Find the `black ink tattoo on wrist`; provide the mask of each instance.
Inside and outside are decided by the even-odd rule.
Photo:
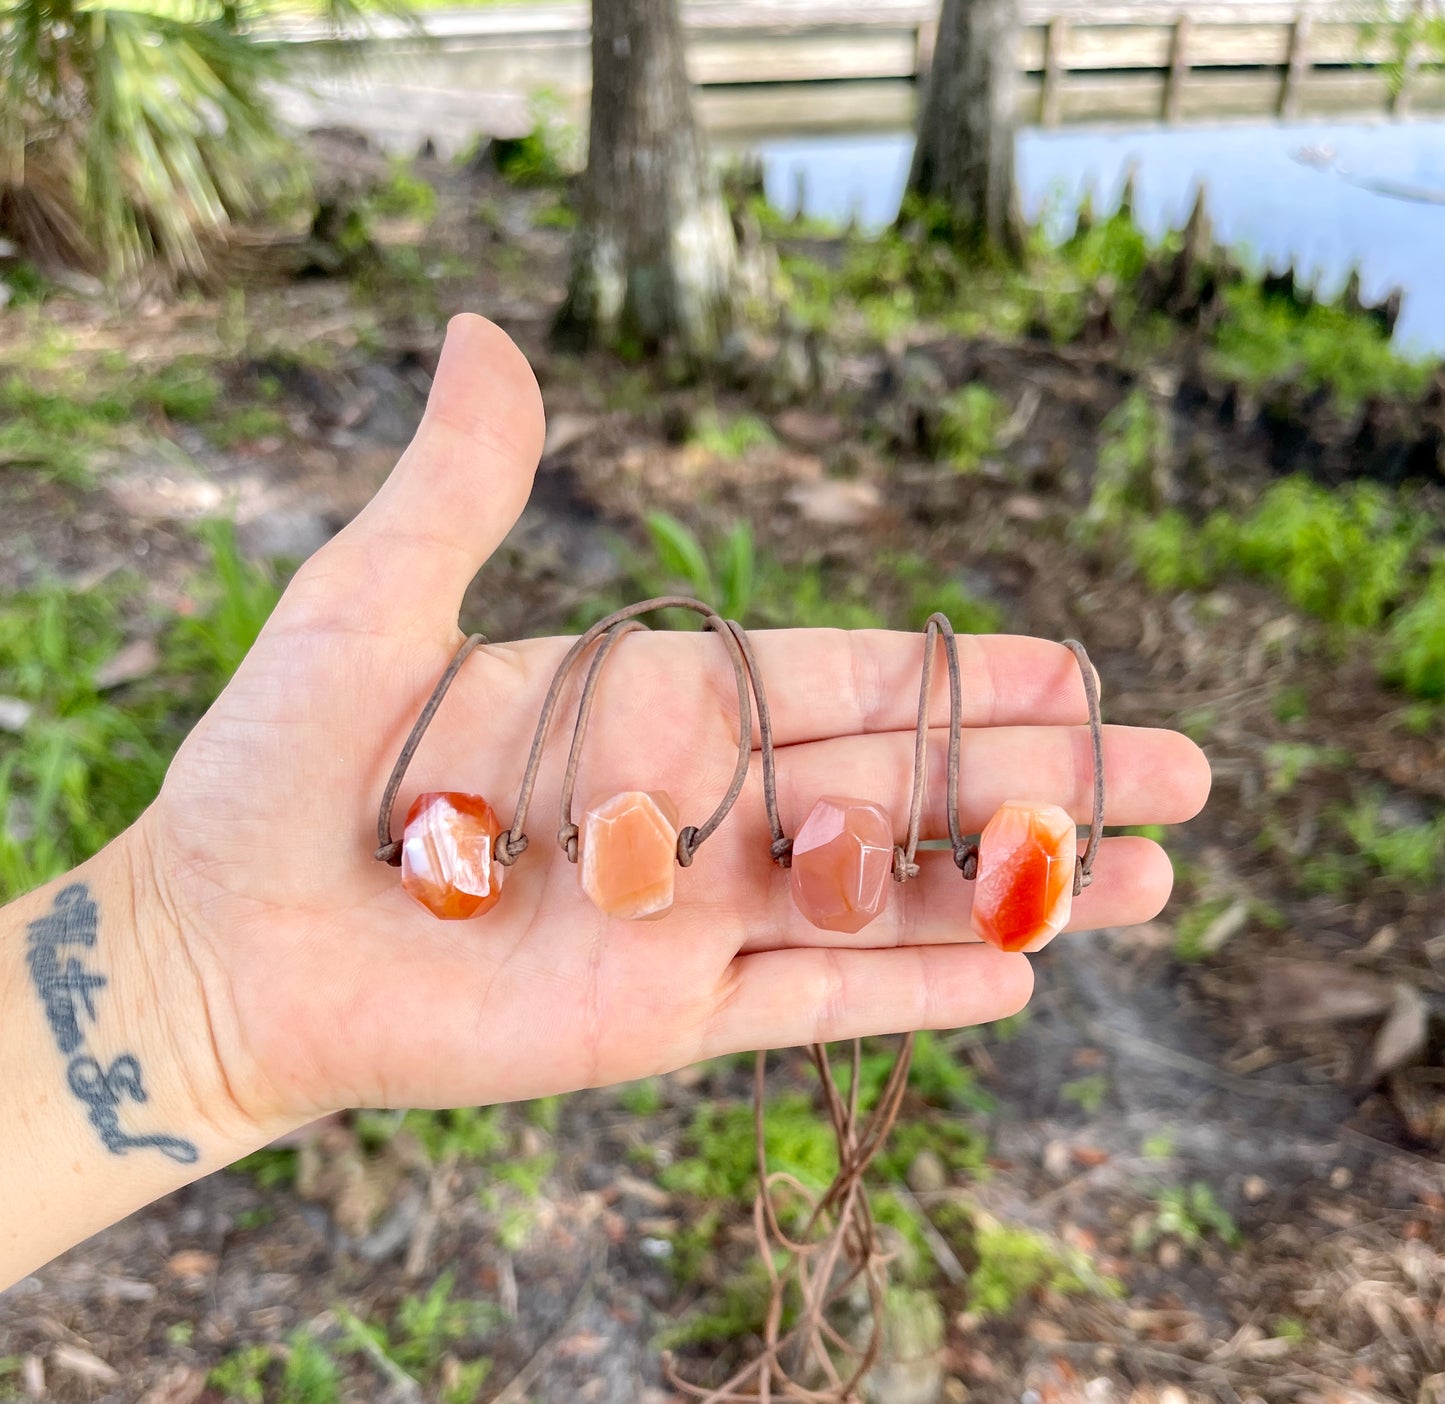
[[[94,950],[98,933],[98,908],[83,882],[66,886],[56,897],[51,913],[28,923],[29,941],[27,959],[32,979],[60,1053],[69,1059],[66,1076],[71,1093],[86,1106],[88,1118],[108,1150],[117,1155],[138,1149],[155,1149],[180,1164],[192,1164],[200,1158],[197,1147],[188,1140],[166,1135],[130,1135],[121,1128],[119,1110],[127,1100],[141,1105],[148,1100],[138,1059],[131,1053],[119,1054],[107,1067],[86,1050],[83,1021],[96,1022],[95,995],[108,984],[106,976],[87,970],[82,956],[61,953],[62,946]]]

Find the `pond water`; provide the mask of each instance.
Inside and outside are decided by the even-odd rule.
[[[1399,285],[1406,295],[1395,339],[1408,352],[1445,354],[1445,121],[1372,124],[1294,124],[1173,128],[1027,130],[1018,137],[1018,172],[1025,214],[1066,235],[1085,191],[1101,213],[1114,207],[1128,171],[1136,168],[1136,217],[1155,236],[1184,222],[1202,183],[1218,238],[1261,265],[1282,267],[1291,260],[1326,293],[1340,289],[1353,265],[1360,268],[1364,297],[1372,301]],[[913,138],[905,132],[761,137],[749,144],[762,159],[768,198],[787,213],[797,208],[800,174],[806,214],[841,221],[854,214],[865,227],[884,226],[896,213],[907,174]]]

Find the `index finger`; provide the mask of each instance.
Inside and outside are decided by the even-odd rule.
[[[923,634],[875,630],[810,629],[758,631],[751,636],[767,692],[777,746],[869,733],[913,730],[916,724],[925,643]],[[1088,720],[1087,704],[1078,662],[1062,644],[1027,636],[962,634],[957,637],[964,727],[1074,725]],[[931,726],[948,724],[948,672],[937,660],[929,706]]]

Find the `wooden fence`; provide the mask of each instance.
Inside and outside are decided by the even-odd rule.
[[[1125,0],[1103,5],[1085,0],[1025,0],[1020,55],[1021,120],[1048,126],[1085,121],[1188,121],[1211,117],[1300,117],[1445,111],[1445,68],[1438,55],[1403,49],[1399,24],[1412,10],[1380,11],[1372,23],[1361,6],[1220,0]],[[762,109],[770,122],[814,126],[873,126],[907,120],[932,57],[938,0],[839,0],[695,0],[684,4],[689,69],[713,126],[745,126]],[[545,87],[573,102],[585,94],[589,78],[589,15],[585,4],[565,3],[425,13],[423,35],[386,21],[363,46],[366,74],[381,81],[462,93],[530,93]],[[296,27],[286,36],[302,44],[323,41],[318,30]],[[1406,0],[1414,13],[1445,0]]]

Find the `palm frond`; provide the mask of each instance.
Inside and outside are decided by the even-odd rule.
[[[253,217],[273,202],[304,189],[305,175],[295,144],[281,128],[268,93],[283,71],[281,51],[264,33],[264,20],[280,6],[271,0],[0,0],[0,233],[17,240],[43,266],[77,266],[127,280],[156,264],[174,277],[199,277],[235,222]],[[363,18],[357,0],[323,0],[330,21],[353,24]]]

